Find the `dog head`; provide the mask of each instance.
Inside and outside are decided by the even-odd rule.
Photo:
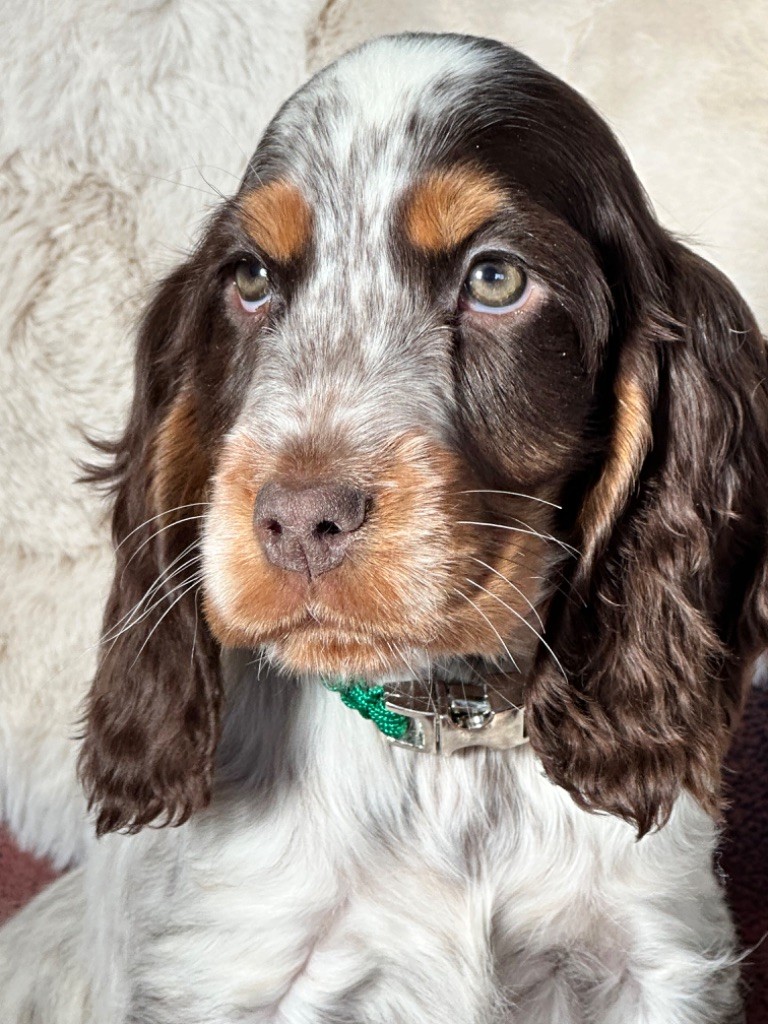
[[[744,674],[766,635],[767,362],[764,344],[749,310],[727,280],[659,227],[629,163],[606,125],[575,92],[520,54],[497,43],[461,37],[402,36],[370,43],[321,73],[287,102],[265,133],[236,196],[216,211],[196,252],[160,286],[139,331],[134,406],[108,469],[94,474],[114,484],[117,564],[80,767],[103,831],[184,820],[208,799],[220,704],[219,646],[258,648],[293,672],[369,677],[461,657],[523,672],[529,735],[550,777],[584,806],[621,815],[643,832],[664,819],[682,786],[712,812],[719,806],[719,764],[740,705]]]

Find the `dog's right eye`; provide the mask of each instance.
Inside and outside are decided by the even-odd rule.
[[[464,299],[467,307],[471,310],[486,313],[504,313],[513,311],[524,305],[530,292],[529,281],[522,268],[509,260],[498,258],[493,259],[487,258],[474,263],[464,283]]]
[[[239,261],[235,268],[234,275],[235,284],[241,304],[246,311],[253,312],[271,298],[271,287],[266,267],[258,259],[248,259]]]

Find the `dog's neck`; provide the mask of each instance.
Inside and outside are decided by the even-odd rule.
[[[406,765],[449,770],[458,759],[445,755],[471,746],[479,754],[527,747],[521,707],[526,674],[513,670],[507,675],[488,665],[466,666],[454,676],[451,665],[432,666],[431,680],[417,672],[413,677],[368,681],[385,686],[392,712],[406,716],[415,742],[396,743],[389,740],[371,723],[343,704],[338,694],[327,691],[319,677],[294,677],[249,650],[223,650],[222,665],[226,691],[221,739],[217,754],[217,783],[231,792],[249,790],[249,800],[269,802],[318,770],[318,766],[345,757],[360,770],[374,775],[386,769],[399,773]],[[450,701],[472,701],[483,698],[483,682],[492,714],[488,715],[484,706]],[[424,730],[424,743],[419,743],[418,726]]]
[[[476,673],[473,681],[442,672],[437,678],[399,680],[367,684],[361,680],[345,683],[325,685],[339,692],[344,703],[373,722],[390,742],[419,752],[447,756],[471,746],[505,750],[527,742],[524,719],[524,689],[522,677],[499,672]]]

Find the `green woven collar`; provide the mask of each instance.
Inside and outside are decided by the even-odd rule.
[[[383,684],[370,684],[365,679],[323,680],[323,685],[330,691],[338,693],[344,704],[375,724],[381,733],[392,743],[419,751],[449,755],[460,749],[481,746],[504,750],[527,743],[523,706],[524,698],[522,682],[505,675],[492,675],[479,685],[459,681],[432,681],[427,689],[423,682],[398,683],[398,692],[390,691]]]
[[[386,689],[380,685],[369,686],[364,680],[353,680],[344,682],[335,682],[324,681],[324,687],[339,694],[344,704],[357,712],[364,718],[373,721],[383,734],[393,739],[402,740],[408,729],[410,721],[407,716],[390,710],[386,707]]]

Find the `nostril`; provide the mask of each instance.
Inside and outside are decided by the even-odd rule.
[[[268,560],[281,568],[315,577],[341,564],[367,517],[371,506],[370,496],[353,486],[327,483],[290,486],[274,481],[267,481],[256,496],[253,519],[256,536]]]

